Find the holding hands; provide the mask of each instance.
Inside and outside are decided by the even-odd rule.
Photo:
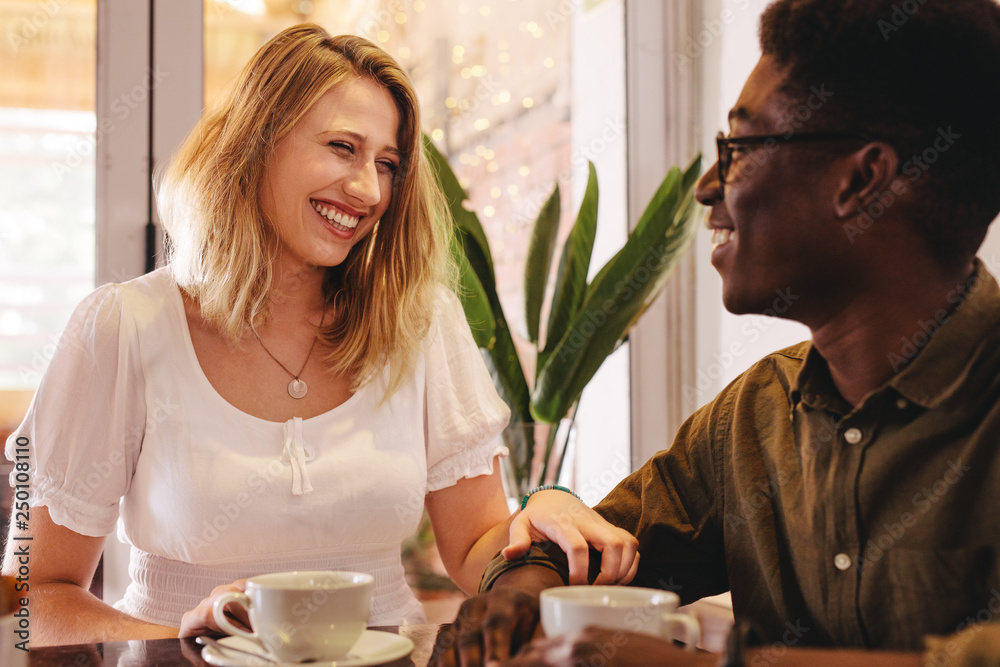
[[[628,532],[609,523],[596,512],[570,493],[558,490],[546,490],[533,493],[522,511],[515,515],[509,529],[509,544],[501,553],[509,562],[526,556],[533,542],[552,541],[565,552],[569,565],[569,585],[588,584],[589,556],[591,548],[601,553],[600,573],[592,583],[596,585],[628,584],[636,574],[639,562],[638,541]]]
[[[591,548],[601,553],[600,568],[593,584],[627,584],[635,576],[639,563],[638,542],[630,533],[612,525],[571,494],[558,490],[545,490],[533,493],[521,512],[514,517],[509,527],[509,545],[500,552],[509,562],[527,556],[533,542],[551,542],[559,546],[566,555],[568,566],[568,581],[555,569],[533,564],[525,564],[505,572],[497,578],[495,590],[465,600],[454,623],[441,628],[430,665],[442,667],[497,664],[512,659],[514,665],[557,664],[577,664],[575,656],[588,652],[594,645],[590,636],[543,640],[539,619],[538,593],[543,589],[568,583],[586,585],[589,580]],[[636,635],[644,641],[657,641]]]

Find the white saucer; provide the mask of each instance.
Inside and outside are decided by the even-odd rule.
[[[409,638],[388,632],[372,630],[365,630],[362,635],[345,658],[329,662],[319,662],[307,663],[312,667],[362,667],[390,662],[410,654],[415,645]],[[218,667],[302,667],[305,663],[268,662],[263,658],[209,646],[202,648],[202,658],[211,665]],[[264,657],[264,651],[256,643],[241,637],[231,636],[217,640],[221,645],[247,651]]]

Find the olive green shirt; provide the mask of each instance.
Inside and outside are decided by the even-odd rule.
[[[937,312],[934,320],[913,323],[913,335],[900,340],[898,353],[888,360],[903,369],[853,409],[838,393],[822,356],[807,342],[769,355],[739,377],[683,424],[673,444],[624,480],[596,508],[607,520],[632,532],[639,539],[641,559],[634,585],[672,589],[686,602],[731,590],[736,617],[753,619],[772,643],[919,650],[926,635],[949,635],[971,624],[993,621],[1000,610],[1000,288],[980,265],[967,285],[957,285],[949,300],[954,308]],[[487,587],[504,568],[517,565],[493,561],[483,584]]]

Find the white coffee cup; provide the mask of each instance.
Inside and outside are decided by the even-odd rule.
[[[622,586],[581,586],[553,587],[542,591],[540,595],[541,623],[546,636],[555,636],[578,633],[588,626],[598,626],[606,628],[636,632],[672,640],[672,627],[676,624],[682,625],[685,630],[684,641],[688,650],[694,650],[700,639],[700,625],[694,617],[676,611],[679,604],[679,597],[673,592],[656,589]]]
[[[304,571],[269,574],[248,578],[245,593],[231,592],[219,597],[214,603],[213,614],[218,625],[225,631],[254,641],[272,657],[283,662],[329,661],[345,657],[366,628],[370,614],[374,576],[365,573],[332,571]],[[230,603],[240,605],[247,610],[253,631],[249,632],[235,626],[224,614],[224,607]]]

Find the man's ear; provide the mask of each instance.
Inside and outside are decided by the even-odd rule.
[[[902,182],[897,182],[899,166],[899,158],[895,149],[887,143],[876,141],[868,144],[845,159],[845,171],[834,197],[834,210],[839,219],[847,219],[858,215],[859,210],[866,210],[874,202],[880,202],[885,207],[886,193],[892,192],[891,202],[907,189]]]

